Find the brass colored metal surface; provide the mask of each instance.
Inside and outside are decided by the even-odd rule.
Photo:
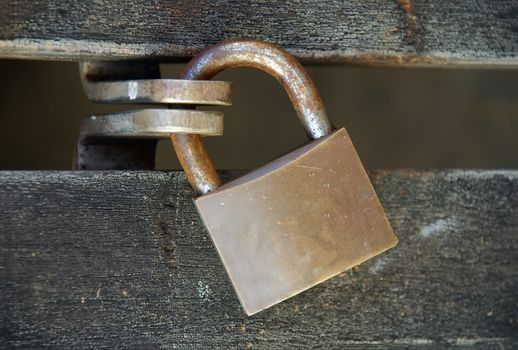
[[[303,291],[394,246],[397,241],[369,179],[344,128],[329,135],[307,144],[301,148],[265,165],[250,173],[220,187],[213,192],[195,199],[196,204],[235,288],[244,309],[250,315]]]
[[[328,117],[319,94],[310,77],[297,60],[282,49],[272,44],[255,40],[230,40],[213,46],[202,52],[190,61],[180,76],[180,79],[209,79],[225,69],[235,67],[249,67],[261,70],[275,77],[285,88],[306,131],[311,139],[316,139],[328,134],[333,130],[333,125]],[[199,136],[184,134],[171,134],[171,140],[184,170],[195,192],[203,194],[215,190],[221,183]]]
[[[83,120],[80,130],[80,137],[84,139],[90,137],[114,137],[157,138],[169,138],[170,133],[189,133],[198,134],[206,136],[218,136],[223,134],[223,112],[215,111],[203,111],[184,109],[180,110],[166,109],[144,109],[128,111],[106,115],[94,115]]]

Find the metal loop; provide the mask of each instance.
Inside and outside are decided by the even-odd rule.
[[[80,67],[80,76],[83,89],[90,101],[106,103],[173,104],[185,104],[231,106],[231,83],[222,81],[197,81],[173,79],[141,79],[137,76],[130,79],[120,79],[138,70],[149,69],[150,65],[141,67],[132,62],[81,62]]]
[[[284,87],[288,94],[297,114],[310,138],[317,139],[330,133],[334,128],[326,113],[325,109],[317,90],[308,74],[296,59],[280,48],[272,44],[255,40],[231,40],[213,46],[202,52],[191,60],[180,75],[180,79],[190,79],[205,80],[210,79],[218,73],[225,69],[235,67],[249,67],[261,70],[275,77]],[[198,135],[171,134],[171,139],[176,152],[187,176],[195,192],[203,194],[213,191],[220,186],[221,182]]]
[[[80,129],[80,139],[85,140],[92,138],[104,138],[108,137],[117,138],[169,138],[171,133],[186,133],[197,134],[207,136],[219,136],[223,134],[223,112],[212,111],[159,109],[145,109],[141,110],[134,110],[104,115],[93,115],[83,120]]]

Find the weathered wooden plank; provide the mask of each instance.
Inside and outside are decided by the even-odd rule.
[[[137,58],[150,58],[164,60],[189,57],[203,48],[224,39],[235,38],[257,38],[277,43],[302,60],[369,64],[507,66],[518,64],[518,4],[513,0],[489,0],[469,1],[431,0],[313,1],[309,0],[277,1],[203,1],[137,0],[131,1],[35,0],[31,1],[5,0],[0,3],[0,57],[79,60]]]
[[[0,172],[0,199],[3,211],[0,221],[0,304],[1,308],[0,347],[68,347],[259,348],[435,348],[449,346],[463,348],[517,348],[518,341],[518,171],[450,171],[428,172],[393,171],[371,173],[372,180],[400,241],[396,248],[346,273],[252,317],[245,316],[190,198],[191,192],[182,172]]]

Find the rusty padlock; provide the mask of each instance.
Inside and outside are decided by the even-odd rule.
[[[301,65],[284,50],[265,42],[249,40],[235,40],[221,43],[202,52],[189,63],[180,78],[185,79],[209,79],[227,67],[255,67],[272,75],[285,87],[308,134],[313,140],[300,148],[265,165],[237,179],[222,185],[197,135],[172,134],[171,139],[184,169],[195,191],[204,194],[194,200],[246,313],[251,315],[286,299],[361,263],[397,244],[397,240],[361,162],[345,129],[334,130],[315,87]]]

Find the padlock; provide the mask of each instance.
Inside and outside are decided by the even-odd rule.
[[[254,67],[270,73],[285,87],[308,134],[314,140],[298,149],[260,167],[245,175],[222,186],[198,136],[177,134],[171,136],[176,151],[194,189],[205,194],[195,199],[196,205],[246,313],[250,315],[269,307],[355,266],[396,245],[397,240],[361,162],[345,129],[334,130],[315,87],[301,65],[284,50],[265,42],[246,40],[235,40],[221,43],[199,54],[185,68],[181,79],[208,79],[227,67]]]

